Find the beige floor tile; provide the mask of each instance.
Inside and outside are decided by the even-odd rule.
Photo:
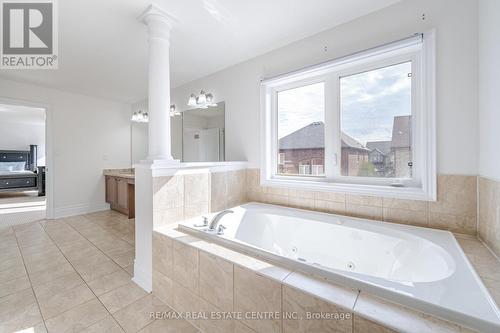
[[[55,295],[55,294],[67,291],[84,284],[83,280],[80,277],[75,271],[73,271],[62,276],[58,278],[47,282],[42,284],[36,284],[33,288],[37,297],[43,299],[47,299]]]
[[[0,283],[4,283],[10,281],[14,279],[23,277],[28,275],[27,274],[24,265],[17,265],[19,266],[12,267],[6,270],[0,271]]]
[[[84,257],[77,260],[74,260],[71,262],[77,271],[78,270],[83,267],[88,266],[96,266],[100,264],[104,263],[110,260],[105,254],[101,253],[98,253],[94,255],[89,257]]]
[[[133,264],[125,267],[124,266],[124,270],[131,276],[135,275],[134,274],[134,266]]]
[[[46,321],[46,325],[49,333],[54,333],[77,332],[86,328],[106,317],[108,313],[102,305],[96,298],[83,304],[77,306],[61,314]]]
[[[96,298],[92,292],[86,285],[82,284],[72,289],[59,292],[50,297],[46,298],[39,298],[39,304],[42,314],[45,319],[51,318],[76,306]]]
[[[135,250],[136,249],[132,248],[131,249],[125,252],[118,255],[110,255],[110,258],[114,261],[121,267],[123,268],[130,265],[134,263],[135,255]]]
[[[16,293],[25,289],[30,288],[31,285],[27,276],[27,275],[5,282],[0,282],[0,297],[3,297],[12,294]]]
[[[108,316],[103,319],[83,330],[81,333],[122,333],[124,332],[112,316]]]
[[[34,263],[41,260],[45,260],[49,258],[54,258],[58,256],[62,256],[62,254],[57,247],[54,246],[49,248],[45,250],[40,251],[31,253],[23,253],[23,258],[25,263],[29,264]]]
[[[131,278],[127,272],[120,270],[115,272],[98,278],[92,281],[88,282],[89,286],[95,294],[99,296],[104,294],[114,289],[124,285],[130,282]]]
[[[8,260],[17,257],[21,255],[19,248],[17,246],[13,246],[6,249],[4,249],[0,250],[0,260]],[[1,238],[0,240],[0,244],[2,242]]]
[[[65,257],[60,253],[53,255],[38,260],[30,261],[25,261],[25,265],[27,270],[29,274],[49,269],[50,268],[59,266],[68,263]]]
[[[61,277],[75,271],[74,270],[73,267],[67,262],[63,264],[32,273],[28,274],[33,285],[42,284]]]
[[[150,294],[127,306],[114,314],[113,315],[123,329],[128,333],[136,332],[153,322],[153,318],[152,313],[157,312],[166,312],[172,310],[157,298]]]
[[[119,239],[118,239],[112,243],[108,243],[104,244],[96,243],[96,245],[100,247],[104,252],[107,255],[111,257],[115,257],[122,254],[134,249],[135,248],[123,240]]]
[[[139,331],[141,333],[195,333],[199,331],[193,326],[185,320],[165,319],[166,320],[161,319],[157,319]]]
[[[246,326],[242,323],[239,321],[235,321],[234,329],[234,333],[255,333],[255,331]]]
[[[12,250],[17,248],[17,242],[15,238],[16,237],[9,237],[8,239],[4,239],[0,244],[0,250],[3,251],[7,251]]]
[[[102,253],[103,252],[91,244],[93,243],[88,242],[89,245],[87,247],[79,249],[72,248],[72,249],[66,252],[63,252],[64,254],[71,263],[82,260],[82,259],[96,256],[102,254]]]
[[[58,251],[58,249],[56,245],[52,244],[44,244],[40,245],[36,245],[28,247],[21,247],[20,249],[23,256],[26,256],[32,254],[37,254],[41,255],[41,254],[53,251]]]
[[[111,314],[119,310],[143,297],[147,295],[145,291],[136,284],[131,281],[126,284],[98,297],[102,302]]]
[[[35,297],[31,288],[30,288],[23,291],[7,296],[0,298],[0,332],[14,332],[30,328],[43,322]]]
[[[0,271],[6,270],[11,268],[15,266],[18,266],[23,264],[23,261],[21,256],[16,256],[0,261]]]
[[[78,273],[81,275],[84,280],[88,282],[98,278],[105,275],[121,270],[120,266],[119,266],[110,259],[102,263],[95,265],[88,265],[77,268]]]

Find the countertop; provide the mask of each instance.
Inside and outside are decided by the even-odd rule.
[[[106,169],[104,170],[103,171],[103,175],[106,176],[111,176],[121,178],[131,179],[135,179],[134,169]]]

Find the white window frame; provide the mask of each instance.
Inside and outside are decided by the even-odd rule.
[[[293,187],[308,190],[317,190],[418,200],[436,200],[437,193],[436,178],[436,112],[435,89],[435,32],[431,31],[393,43],[280,76],[261,81],[261,133],[263,134],[261,164],[261,182],[262,186]],[[412,61],[412,143],[413,179],[400,179],[376,177],[360,177],[340,176],[341,155],[340,126],[339,81],[340,77],[402,63]],[[311,84],[325,81],[325,177],[317,176],[285,175],[277,173],[278,142],[277,135],[277,92]],[[336,159],[336,164],[326,162]]]

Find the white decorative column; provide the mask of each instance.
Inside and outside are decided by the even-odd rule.
[[[176,20],[156,5],[150,5],[145,12],[138,18],[148,26],[149,58],[149,84],[148,103],[149,125],[149,137],[148,160],[153,163],[158,163],[162,164],[174,161],[171,152],[170,102],[170,69],[169,62],[170,32],[175,21]]]
[[[175,20],[163,10],[155,5],[150,5],[138,19],[147,25],[149,38],[149,85],[148,90],[149,138],[148,155],[147,160],[135,165],[135,197],[136,207],[135,230],[135,253],[133,281],[149,293],[152,289],[152,242],[154,205],[153,200],[153,174],[155,170],[180,164],[178,160],[174,160],[171,153],[170,102],[170,72],[169,59],[170,31]]]

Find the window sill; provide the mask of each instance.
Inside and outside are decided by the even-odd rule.
[[[327,182],[323,181],[307,180],[296,180],[288,178],[286,179],[273,179],[262,179],[261,184],[262,186],[273,187],[285,187],[297,189],[316,191],[334,192],[341,193],[382,197],[411,200],[430,201],[436,201],[436,193],[435,188],[427,190],[427,191],[420,187],[397,187],[385,185],[369,185]]]

